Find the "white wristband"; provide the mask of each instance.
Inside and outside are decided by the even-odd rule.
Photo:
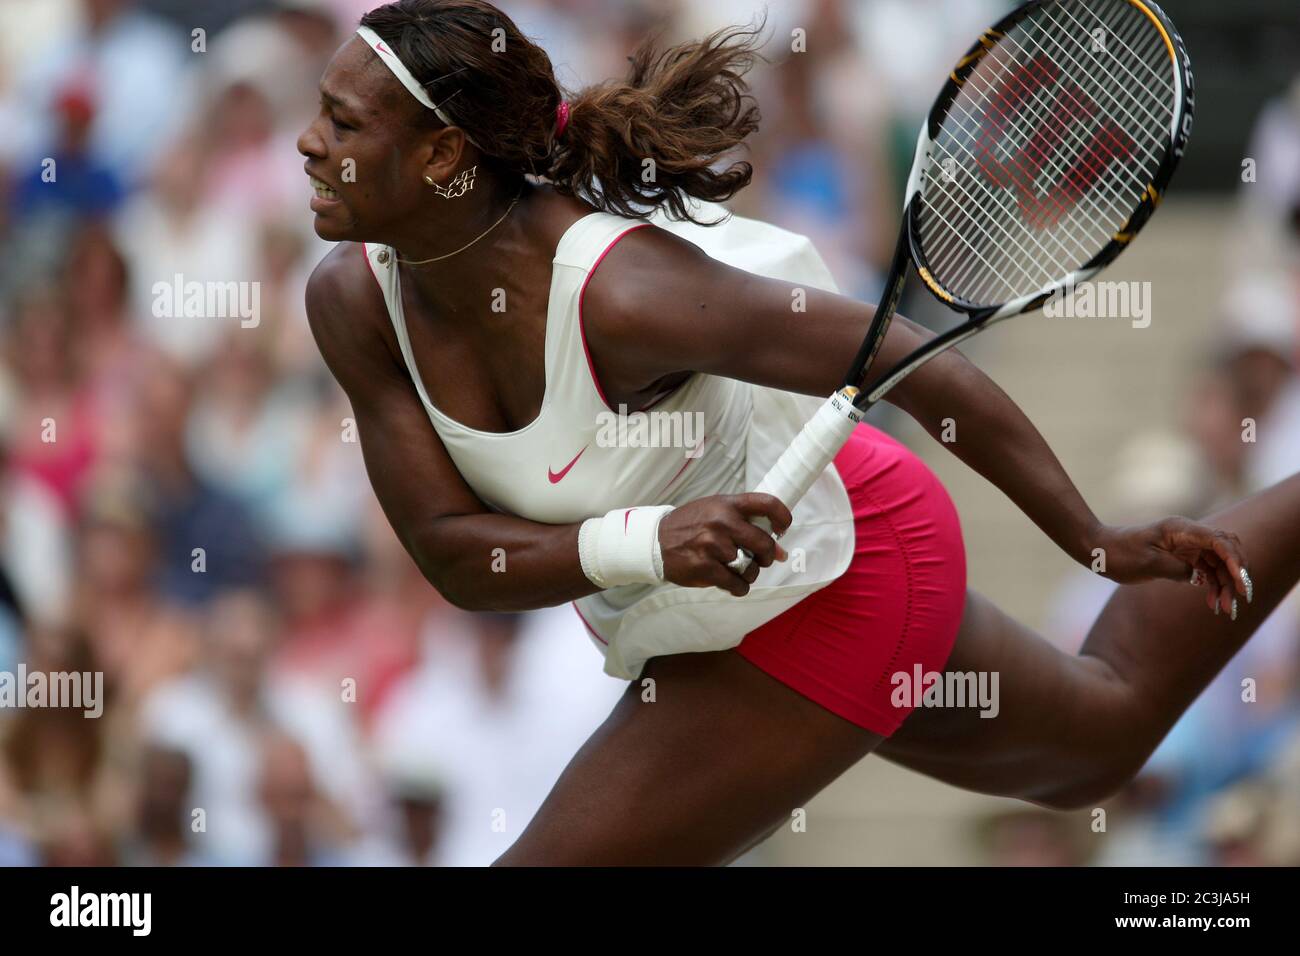
[[[658,526],[663,517],[674,509],[670,505],[613,509],[604,516],[585,520],[579,530],[579,557],[583,572],[592,582],[603,589],[628,584],[651,584],[664,582],[662,554],[658,538]]]

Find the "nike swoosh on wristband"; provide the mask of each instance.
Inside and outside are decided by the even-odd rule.
[[[589,446],[585,446],[561,471],[557,473],[548,468],[548,476],[550,483],[555,484],[559,483],[573,467],[581,456],[586,451]]]

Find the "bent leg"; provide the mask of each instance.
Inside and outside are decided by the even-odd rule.
[[[1139,770],[1176,721],[1300,579],[1300,476],[1295,476],[1204,520],[1208,524],[1240,536],[1254,584],[1254,603],[1241,602],[1237,621],[1207,611],[1201,589],[1167,580],[1119,588],[1100,615],[1077,657],[1064,654],[972,592],[963,621],[947,670],[999,672],[1000,710],[998,717],[984,720],[973,710],[917,710],[880,749],[881,756],[959,787],[1063,807],[1083,806],[1114,791]]]
[[[632,683],[611,714],[569,763],[533,820],[496,865],[703,865],[728,863],[790,818],[792,813],[878,745],[881,738],[827,711],[757,668],[733,650],[657,657],[647,664],[641,680]],[[654,680],[654,702],[642,701],[644,679]]]

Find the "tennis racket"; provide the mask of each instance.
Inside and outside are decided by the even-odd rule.
[[[922,127],[905,196],[903,221],[885,292],[842,387],[819,410],[758,485],[757,492],[772,494],[792,509],[845,444],[867,410],[907,376],[939,354],[999,321],[1039,309],[1049,298],[1093,277],[1125,250],[1156,209],[1188,142],[1193,118],[1193,79],[1184,46],[1170,19],[1150,0],[1031,0],[985,31],[954,68]],[[909,261],[932,294],[967,319],[923,345],[870,385],[867,379],[903,292]],[[743,573],[752,557],[742,550],[728,567]],[[755,522],[771,532],[766,518]]]

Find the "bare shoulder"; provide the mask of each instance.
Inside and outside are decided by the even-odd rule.
[[[377,283],[371,273],[362,244],[347,242],[337,245],[319,262],[309,277],[306,287],[306,303],[309,320],[315,333],[337,334],[345,331],[341,326],[355,324],[355,320],[382,315],[384,311],[384,302]]]
[[[307,282],[305,296],[307,314],[311,330],[324,359],[341,383],[347,387],[354,371],[368,367],[372,370],[392,366],[399,352],[382,294],[360,243],[340,243],[323,258],[313,271]]]

